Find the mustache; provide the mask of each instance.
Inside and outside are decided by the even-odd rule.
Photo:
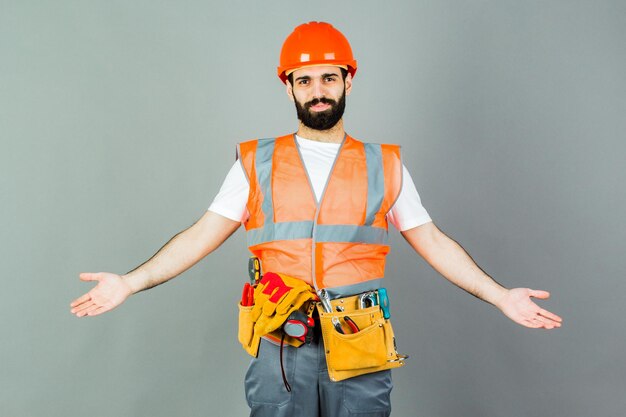
[[[323,97],[319,98],[315,98],[312,100],[304,104],[304,108],[307,109],[320,103],[327,104],[332,105],[330,106],[334,106],[338,103],[335,100]]]

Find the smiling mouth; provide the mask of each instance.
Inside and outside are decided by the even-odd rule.
[[[331,108],[331,105],[326,103],[318,103],[318,104],[310,106],[309,109],[315,111],[323,111],[328,109]]]

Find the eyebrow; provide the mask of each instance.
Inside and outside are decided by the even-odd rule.
[[[335,73],[325,73],[321,75],[320,78],[335,77],[339,77],[339,74]],[[310,80],[311,78],[311,76],[307,75],[302,75],[304,76],[297,77],[295,80],[295,81],[304,80]]]

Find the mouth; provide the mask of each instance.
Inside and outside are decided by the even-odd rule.
[[[331,105],[326,103],[319,102],[319,103],[310,106],[309,109],[313,111],[318,112],[327,110],[331,108]]]

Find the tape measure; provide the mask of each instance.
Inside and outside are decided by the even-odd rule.
[[[283,330],[285,334],[306,343],[311,343],[313,336],[313,331],[315,324],[313,319],[302,312],[298,310],[296,310],[289,315],[283,326]]]

